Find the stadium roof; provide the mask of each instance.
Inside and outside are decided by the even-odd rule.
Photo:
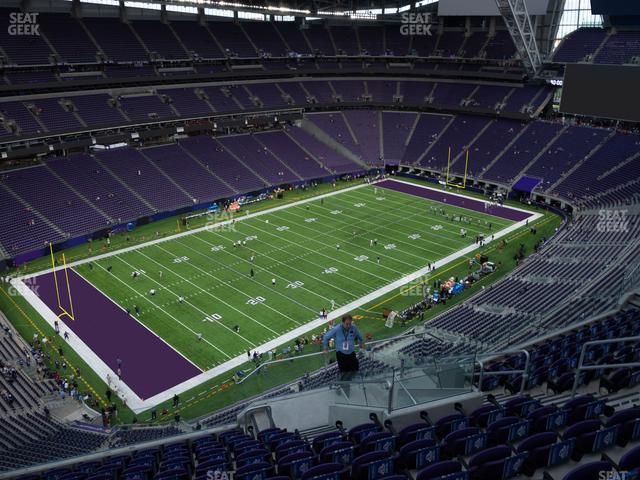
[[[158,9],[158,5],[165,5],[170,10],[179,9],[206,8],[217,9],[261,11],[266,14],[279,15],[313,16],[315,15],[345,17],[365,19],[375,19],[380,15],[393,15],[410,9],[413,3],[409,0],[227,0],[149,0],[145,1],[125,1],[125,6],[132,7],[149,7]],[[438,0],[422,0],[415,2],[416,8],[431,4],[436,4]],[[81,2],[92,3],[101,3],[105,0],[81,0]]]

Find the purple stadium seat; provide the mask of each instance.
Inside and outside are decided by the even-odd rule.
[[[271,454],[267,449],[257,449],[249,450],[243,453],[236,456],[235,458],[237,469],[245,465],[260,462],[267,461],[271,458]]]
[[[611,374],[600,378],[600,382],[599,389],[605,388],[607,392],[612,393],[618,392],[620,390],[627,387],[629,383],[631,375],[631,370],[625,367],[614,370]]]
[[[391,453],[382,451],[376,451],[363,454],[355,458],[352,465],[352,470],[351,477],[355,480],[372,480],[379,479],[394,473],[394,461]]]
[[[321,464],[311,468],[302,475],[301,480],[311,480],[315,479],[330,480],[338,480],[341,478],[341,474],[345,469],[344,465],[333,463],[326,464]]]
[[[237,469],[235,473],[234,478],[244,480],[248,480],[259,474],[265,474],[269,475],[273,470],[273,465],[267,462],[260,462],[258,463],[249,464]]]
[[[562,439],[565,440],[574,438],[576,440],[576,444],[574,450],[573,458],[577,461],[586,453],[591,452],[593,445],[596,432],[600,429],[601,425],[600,420],[584,420],[569,427],[563,432]]]
[[[462,470],[462,466],[459,462],[450,460],[451,461],[442,461],[429,466],[419,471],[416,476],[416,480],[429,480],[463,471]]]
[[[443,438],[450,433],[459,429],[464,428],[468,425],[468,418],[464,415],[460,413],[456,413],[444,417],[437,420],[435,424],[436,430],[438,437]]]
[[[498,415],[502,412],[501,408],[493,404],[488,404],[480,407],[473,411],[469,416],[470,424],[476,426],[483,428],[487,426],[489,419]]]
[[[331,444],[336,443],[340,441],[344,438],[342,433],[339,431],[332,431],[319,435],[313,439],[312,445],[313,449],[316,453],[320,453],[321,450],[325,448]]]
[[[391,432],[378,432],[365,436],[367,437],[362,438],[359,444],[359,452],[362,453],[373,451],[383,451],[392,452],[395,448],[396,438]]]
[[[509,433],[512,426],[521,422],[522,421],[519,417],[509,416],[497,420],[489,424],[486,429],[489,435],[489,442],[494,445],[507,443]]]
[[[625,471],[637,471],[640,467],[640,446],[637,446],[624,453],[618,462],[618,466],[620,470]]]
[[[419,435],[422,439],[425,432],[429,432],[428,438],[432,440],[431,435],[434,428],[425,422],[408,425],[399,432],[399,444],[403,445],[413,441],[417,439]]]
[[[355,447],[353,443],[349,441],[339,441],[323,448],[319,453],[320,461],[326,463],[337,463],[349,466],[355,456]]]
[[[281,443],[276,447],[274,451],[276,460],[278,460],[289,454],[310,451],[308,444],[304,440],[300,439],[298,440],[292,440]]]
[[[616,412],[610,417],[606,423],[606,427],[610,427],[615,425],[619,426],[618,431],[617,444],[624,447],[632,438],[636,424],[640,421],[640,407],[632,407]]]
[[[481,429],[477,427],[467,427],[452,432],[445,436],[443,440],[443,454],[449,457],[454,457],[465,454],[465,447],[468,438],[477,435],[481,433]]]
[[[534,410],[527,415],[527,419],[531,421],[531,430],[534,432],[542,432],[547,431],[547,422],[549,416],[558,412],[558,408],[554,405],[546,405],[548,406],[543,406]]]
[[[610,462],[604,461],[596,461],[598,462],[593,462],[582,465],[575,468],[566,475],[563,480],[600,480],[603,478],[612,478],[605,476],[607,472],[616,472],[613,466]]]
[[[374,423],[365,423],[351,428],[348,433],[349,438],[355,442],[360,443],[363,439],[372,434],[380,432],[380,426]]]
[[[536,469],[546,467],[548,460],[550,447],[558,440],[558,435],[554,432],[544,432],[530,436],[523,440],[518,444],[516,449],[517,453],[527,453],[528,455],[523,467],[525,472],[529,475],[533,475],[533,473]]]
[[[472,456],[469,460],[468,464],[471,474],[471,478],[479,480],[491,480],[497,478],[504,478],[503,473],[505,460],[511,456],[511,449],[506,446],[497,446],[482,451]]]
[[[310,452],[298,452],[296,453],[292,453],[278,460],[277,467],[278,474],[288,476],[292,478],[300,478],[301,475],[312,467],[314,463],[314,455]]]
[[[402,446],[399,451],[399,461],[402,466],[407,469],[411,469],[422,468],[428,464],[437,462],[440,458],[439,445],[432,456],[428,461],[420,455],[420,452],[436,447],[436,442],[433,440],[414,440]]]

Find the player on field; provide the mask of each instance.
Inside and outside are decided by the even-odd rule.
[[[151,296],[155,296],[156,291],[154,290],[156,289],[150,289],[149,293]]]
[[[250,277],[253,278],[254,276],[254,271],[252,267],[250,270]]]
[[[159,271],[159,278],[162,279],[163,275],[163,271]]]
[[[272,286],[275,286],[276,284],[276,279],[274,278],[272,278],[271,282]]]
[[[331,300],[331,310],[334,310],[336,307],[336,302],[333,300]]]

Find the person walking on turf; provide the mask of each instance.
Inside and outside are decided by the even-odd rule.
[[[336,354],[336,358],[340,372],[340,379],[343,383],[351,381],[359,370],[359,363],[355,351],[356,340],[362,350],[364,348],[364,339],[357,327],[353,323],[352,315],[344,315],[340,324],[332,328],[323,335],[323,351],[325,355],[329,354],[328,346],[330,339],[334,339]],[[344,384],[343,389],[348,396],[349,391],[349,386]]]

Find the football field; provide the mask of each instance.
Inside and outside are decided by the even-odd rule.
[[[264,351],[265,345],[291,345],[300,332],[313,328],[323,307],[331,312],[370,301],[381,288],[397,282],[435,262],[441,267],[443,260],[473,246],[478,235],[490,238],[532,214],[528,212],[493,206],[503,213],[492,211],[484,202],[428,189],[443,198],[438,201],[379,185],[365,185],[252,215],[242,211],[226,221],[120,252],[114,252],[73,266],[71,287],[75,309],[75,319],[61,319],[112,371],[116,371],[116,360],[124,357],[123,380],[139,398],[148,398],[176,385],[168,383],[144,390],[127,381],[130,364],[139,362],[128,351],[139,348],[138,356],[155,356],[153,349],[140,344],[130,345],[127,329],[99,316],[112,305],[121,314],[123,325],[138,324],[185,360],[193,370],[177,376],[176,383],[223,365],[233,368],[248,351]],[[84,286],[99,293],[103,305],[81,293]],[[48,299],[43,275],[41,298],[51,308],[55,301]],[[474,201],[476,209],[455,206],[456,201],[466,206]],[[85,333],[81,327],[96,318]],[[100,342],[108,342],[110,347],[101,350]],[[90,339],[98,329],[100,338]],[[159,354],[158,368],[164,368]],[[390,181],[396,186],[403,182]]]

